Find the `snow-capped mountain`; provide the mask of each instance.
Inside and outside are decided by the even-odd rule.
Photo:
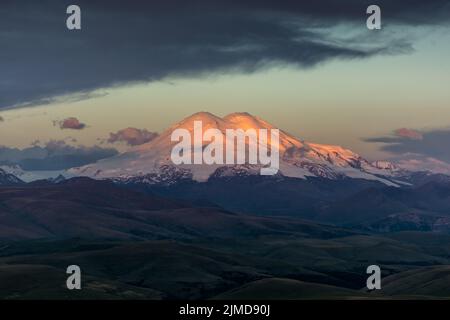
[[[371,163],[375,168],[384,170],[388,170],[392,172],[397,172],[401,170],[400,167],[392,162],[388,161],[383,161],[379,160]]]
[[[187,129],[193,136],[194,128],[194,121],[202,121],[203,131],[212,128],[217,129],[225,136],[226,129],[265,129],[269,130],[278,128],[263,120],[247,113],[233,113],[221,118],[207,112],[199,112],[188,117],[172,126],[152,141],[137,147],[130,151],[111,158],[105,159],[93,164],[69,170],[71,174],[85,176],[100,179],[118,179],[124,181],[130,181],[137,180],[151,184],[163,183],[171,184],[180,179],[190,179],[201,182],[206,181],[212,176],[216,177],[226,175],[259,174],[259,165],[229,165],[209,164],[174,165],[171,159],[172,148],[178,143],[171,141],[171,134],[176,129]],[[297,178],[318,177],[337,179],[346,177],[380,181],[388,185],[397,185],[389,179],[395,177],[393,166],[382,165],[382,163],[371,163],[352,151],[339,146],[311,143],[303,141],[285,132],[280,129],[279,140],[279,146],[280,162],[278,175]],[[209,142],[202,142],[203,149]],[[247,145],[252,142],[246,141]]]
[[[23,184],[24,182],[13,174],[7,172],[0,168],[0,185],[10,185]]]
[[[22,181],[26,182],[30,182],[38,180],[53,180],[57,179],[61,180],[61,177],[69,177],[71,175],[62,170],[54,171],[28,171],[24,170],[18,165],[1,165],[0,168],[3,172],[10,174],[18,178]]]

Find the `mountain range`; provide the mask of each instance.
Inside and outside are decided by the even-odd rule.
[[[215,207],[232,212],[265,216],[293,217],[374,231],[393,230],[416,230],[445,231],[450,230],[447,216],[450,205],[449,193],[450,175],[406,171],[387,161],[376,161],[371,163],[356,153],[338,146],[323,145],[302,141],[285,132],[280,130],[280,171],[274,176],[260,176],[260,165],[243,164],[237,165],[200,164],[192,165],[173,165],[170,155],[175,142],[171,142],[171,133],[177,129],[194,130],[194,121],[202,121],[204,130],[211,128],[217,129],[223,134],[229,129],[275,129],[273,125],[247,113],[233,113],[222,118],[206,112],[199,112],[173,125],[153,140],[122,154],[79,168],[74,168],[57,176],[54,172],[51,178],[42,179],[42,175],[26,172],[17,167],[0,167],[0,186],[23,186],[27,180],[29,186],[57,186],[56,190],[64,189],[71,177],[84,177],[114,184],[133,191],[201,206]],[[29,182],[33,176],[35,181]],[[206,143],[202,141],[203,149]],[[87,202],[80,199],[80,203]]]
[[[227,129],[257,130],[262,129],[271,130],[277,128],[262,119],[246,113],[233,113],[221,118],[207,112],[199,112],[188,117],[170,127],[153,140],[122,154],[102,160],[92,164],[70,170],[70,174],[78,176],[87,176],[97,179],[112,178],[130,182],[135,179],[139,181],[145,181],[150,184],[173,184],[181,180],[191,180],[199,182],[206,182],[210,177],[227,176],[250,175],[259,174],[260,166],[246,163],[242,165],[198,164],[193,165],[185,164],[175,166],[171,160],[171,152],[176,143],[171,141],[171,133],[177,129],[184,129],[191,133],[194,131],[194,121],[202,121],[203,131],[211,128],[218,129],[226,140],[225,133]],[[397,186],[399,182],[395,179],[404,172],[391,163],[384,161],[371,163],[356,153],[343,147],[331,145],[324,145],[303,141],[281,130],[279,140],[280,166],[279,175],[292,178],[305,179],[312,177],[320,177],[330,179],[352,178],[379,181],[386,185]],[[258,143],[253,141],[246,141],[247,148],[252,144]],[[208,143],[201,140],[204,149]],[[191,141],[193,149],[196,141]]]

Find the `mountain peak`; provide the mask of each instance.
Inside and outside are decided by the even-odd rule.
[[[221,118],[209,112],[202,111],[193,114],[185,118],[178,123],[182,123],[196,120],[211,121],[222,120]]]
[[[250,114],[246,112],[236,112],[228,115],[223,118],[224,121],[232,127],[236,127],[244,130],[253,129],[279,129],[274,126],[268,122],[256,116]]]
[[[14,185],[23,184],[24,182],[20,179],[14,175],[9,173],[4,170],[0,168],[0,185]]]
[[[81,168],[74,169],[74,173],[78,175],[86,175],[98,178],[108,178],[151,177],[151,181],[175,176],[176,169],[187,171],[195,181],[207,181],[218,168],[230,166],[225,164],[199,165],[187,164],[176,166],[171,162],[171,153],[177,142],[172,141],[171,137],[175,129],[185,129],[194,135],[195,128],[194,124],[196,120],[202,122],[201,129],[203,133],[209,129],[217,129],[225,136],[228,129],[254,130],[267,129],[265,130],[279,129],[264,120],[245,112],[237,112],[229,114],[222,118],[208,112],[197,112],[187,117],[172,126],[152,141],[137,147],[131,151]],[[333,178],[344,176],[356,178],[381,181],[385,183],[389,182],[372,174],[372,170],[381,175],[385,170],[377,169],[357,154],[339,146],[315,144],[302,141],[280,129],[279,135],[280,173],[285,176],[299,178],[310,176]],[[209,142],[201,141],[201,146],[206,146]],[[194,144],[193,140],[189,143]]]
[[[227,115],[222,119],[227,120],[232,120],[238,118],[246,118],[254,119],[258,118],[254,116],[249,113],[245,112],[235,112]]]
[[[182,128],[192,130],[193,128],[194,121],[201,121],[205,127],[220,127],[224,125],[223,119],[209,112],[198,112],[191,115],[185,118],[179,122],[173,125],[168,129],[167,129],[165,133],[171,133],[174,129],[178,128]],[[164,133],[161,135],[164,136]]]

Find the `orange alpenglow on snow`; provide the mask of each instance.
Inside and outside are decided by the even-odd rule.
[[[269,132],[276,128],[265,120],[247,113],[232,113],[222,118],[208,112],[198,112],[171,126],[150,142],[137,146],[126,152],[111,158],[101,160],[94,164],[72,169],[71,174],[89,176],[95,178],[124,178],[140,176],[151,174],[160,176],[166,174],[168,170],[172,173],[181,171],[189,175],[194,181],[207,181],[220,168],[222,173],[243,170],[250,174],[260,174],[261,164],[251,164],[247,161],[243,164],[230,165],[226,164],[184,164],[176,165],[172,162],[171,155],[173,148],[179,142],[170,140],[172,133],[178,129],[182,129],[194,136],[194,126],[196,121],[201,121],[203,132],[209,129],[216,129],[222,133],[225,142],[227,129],[257,130],[264,129]],[[321,177],[333,179],[340,177],[347,177],[381,181],[388,185],[396,185],[390,181],[382,178],[377,175],[390,175],[392,170],[383,168],[379,168],[352,151],[339,146],[325,145],[305,142],[279,129],[279,169],[278,173],[284,176],[304,179],[308,177]],[[201,141],[201,148],[205,147],[211,142],[207,141]],[[251,148],[248,144],[253,142],[246,139],[246,148]],[[195,138],[191,142],[193,149]]]

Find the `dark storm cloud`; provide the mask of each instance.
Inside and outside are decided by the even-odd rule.
[[[450,129],[434,130],[423,132],[413,131],[417,133],[416,138],[402,136],[380,137],[365,139],[365,141],[370,142],[384,143],[381,149],[392,153],[398,156],[410,154],[422,155],[430,157],[450,163]]]
[[[91,147],[81,146],[73,146],[68,144],[63,140],[52,140],[41,145],[38,141],[30,147],[22,149],[0,146],[0,164],[9,165],[20,165],[25,170],[35,171],[44,170],[62,170],[80,166],[95,162],[101,159],[107,158],[115,155],[119,152],[112,148],[103,148],[96,146]]]
[[[365,10],[371,2],[363,1],[238,0],[210,0],[178,1],[172,0],[130,1],[107,0],[49,1],[3,0],[0,7],[0,108],[50,103],[58,96],[69,94],[73,100],[89,97],[92,90],[135,82],[159,80],[168,76],[196,76],[213,72],[252,72],[272,64],[290,64],[300,67],[311,67],[333,58],[348,59],[369,57],[378,54],[388,54],[408,51],[411,44],[406,40],[392,39],[387,29],[370,33],[365,26]],[[449,13],[448,1],[438,0],[430,1],[406,0],[390,1],[376,1],[381,6],[385,25],[401,23],[413,25],[445,23]],[[82,9],[82,31],[68,31],[65,26],[67,5],[77,3]],[[333,26],[338,23],[352,25],[360,34],[358,38],[343,40],[333,32]]]

